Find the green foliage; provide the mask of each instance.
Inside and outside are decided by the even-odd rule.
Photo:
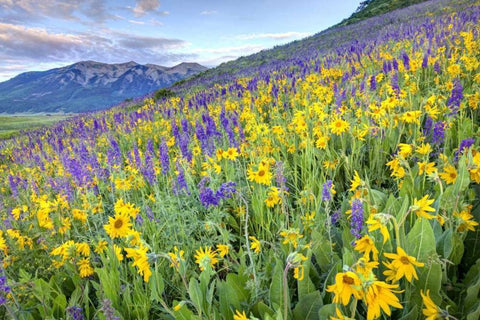
[[[163,88],[156,90],[154,93],[154,97],[155,101],[160,101],[160,100],[168,98],[173,97],[176,95],[175,92],[169,89],[165,88]]]

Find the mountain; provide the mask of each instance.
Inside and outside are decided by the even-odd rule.
[[[65,67],[39,72],[29,72],[23,73],[7,81],[0,83],[0,112],[12,113],[25,112],[69,112],[73,113],[103,109],[127,99],[145,95],[157,89],[169,86],[175,82],[191,76],[208,69],[196,63],[182,63],[171,68],[150,64],[142,65],[132,61],[119,64],[109,64],[92,61],[83,61]]]

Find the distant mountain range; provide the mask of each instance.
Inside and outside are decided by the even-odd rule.
[[[154,91],[160,88],[167,87],[178,81],[207,70],[207,68],[196,63],[182,63],[173,67],[166,67],[150,64],[142,65],[132,61],[119,64],[109,64],[92,61],[83,61],[65,67],[52,69],[47,71],[23,73],[7,81],[0,83],[0,112],[12,113],[67,112],[75,113],[105,109],[126,99],[138,97]]]

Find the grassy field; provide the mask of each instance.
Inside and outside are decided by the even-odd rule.
[[[67,119],[70,115],[50,115],[16,116],[7,115],[5,116],[0,116],[0,139],[6,139],[11,137],[19,132],[23,130],[29,130],[34,129],[45,126],[51,125],[61,120]]]

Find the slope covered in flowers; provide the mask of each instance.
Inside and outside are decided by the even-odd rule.
[[[479,318],[480,268],[478,234],[480,182],[479,103],[480,99],[479,36],[480,3],[467,1],[441,1],[442,6],[424,5],[425,17],[396,24],[375,35],[369,32],[348,44],[319,54],[313,50],[300,59],[286,61],[239,78],[232,77],[196,90],[156,103],[147,99],[139,110],[113,109],[107,112],[76,117],[49,129],[29,133],[0,143],[0,211],[3,222],[0,233],[1,274],[0,313],[6,317],[18,319],[332,319],[432,319],[452,317],[471,320]]]

